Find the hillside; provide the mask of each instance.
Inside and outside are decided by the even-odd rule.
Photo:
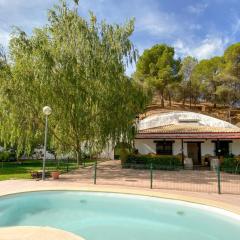
[[[158,97],[154,97],[152,104],[148,106],[146,110],[147,110],[146,113],[142,115],[143,118],[151,115],[154,114],[162,112],[168,112],[173,110],[178,111],[189,111],[196,112],[211,116],[217,118],[218,118],[236,125],[240,127],[240,108],[231,108],[224,106],[218,105],[215,109],[212,104],[207,103],[193,104],[190,109],[189,103],[186,103],[183,107],[182,103],[176,102],[172,102],[170,107],[169,101],[165,101],[165,108],[161,108],[160,100]]]

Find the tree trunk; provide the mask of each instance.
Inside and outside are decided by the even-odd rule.
[[[192,83],[190,78],[190,94],[189,98],[190,96],[189,101],[189,106],[191,110],[192,104]]]
[[[81,150],[82,149],[78,149],[77,151],[76,149],[76,155],[77,165],[80,166],[78,165],[82,164]]]
[[[171,108],[172,104],[171,99],[171,95],[169,91],[168,93],[169,101],[169,105]]]
[[[164,99],[162,95],[161,100],[161,107],[164,108],[165,107],[164,104]]]
[[[185,107],[185,98],[184,96],[182,103],[183,107]]]
[[[161,103],[161,107],[164,108],[164,91],[162,91],[164,90],[160,91]]]
[[[57,159],[57,156],[54,152],[54,159],[57,163],[57,169],[59,169],[60,161],[58,157]]]

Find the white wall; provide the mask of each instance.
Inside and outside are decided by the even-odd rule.
[[[135,146],[138,150],[140,154],[143,154],[156,153],[156,143],[153,142],[157,140],[155,139],[135,139]],[[214,144],[210,138],[202,143],[201,144],[201,152],[202,156],[209,155],[214,156],[215,154],[215,142]],[[233,143],[230,143],[229,148],[230,153],[234,154],[235,155],[240,155],[240,140],[233,140]],[[181,140],[176,139],[173,145],[173,155],[177,155],[182,153],[181,152],[182,145]],[[184,155],[187,156],[187,141],[200,141],[198,140],[192,139],[190,140],[184,140]]]
[[[209,155],[214,156],[215,154],[215,143],[211,142],[213,141],[209,139],[207,140],[203,143],[201,145],[201,152],[202,156]]]
[[[235,140],[231,143],[230,144],[230,153],[234,154],[235,155],[240,155],[240,140]]]
[[[109,159],[114,160],[114,148],[112,143],[110,141],[108,144],[98,156],[100,158],[105,159]]]
[[[104,159],[109,159],[114,160],[114,149],[106,147],[98,156],[99,158]]]

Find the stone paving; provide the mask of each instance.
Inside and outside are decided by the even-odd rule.
[[[31,227],[27,226],[29,227],[12,227],[0,228],[0,239],[3,240],[84,240],[84,239],[69,232],[68,232],[58,229],[47,227]]]
[[[168,171],[153,170],[153,182],[152,187],[155,189],[166,189],[197,192],[216,193],[218,192],[218,187],[217,174],[215,171],[199,170],[190,170]],[[121,166],[120,161],[115,160],[113,161],[109,161],[98,164],[97,169],[97,176],[96,180],[97,184],[108,185],[117,185],[148,188],[150,187],[150,170],[128,169],[123,169]],[[68,174],[61,175],[61,180],[64,181],[89,183],[89,184],[93,183],[94,167],[90,167],[86,168],[80,168]],[[240,194],[240,175],[221,173],[221,192],[223,193]]]

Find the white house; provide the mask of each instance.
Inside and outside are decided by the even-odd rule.
[[[225,121],[201,114],[192,112],[180,111],[169,112],[161,113],[149,116],[140,121],[138,127],[138,133],[135,140],[135,147],[140,154],[147,154],[152,153],[162,155],[179,155],[184,163],[184,159],[191,158],[193,165],[206,165],[211,163],[211,158],[218,156],[224,156],[232,154],[235,155],[240,155],[240,128]]]

